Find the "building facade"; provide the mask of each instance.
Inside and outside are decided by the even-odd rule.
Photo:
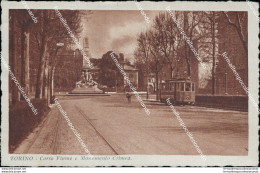
[[[129,65],[124,64],[123,67],[126,74],[129,79],[133,85],[137,88],[138,88],[138,69],[135,68]],[[128,86],[128,84],[126,80],[124,80],[124,85],[127,86]]]

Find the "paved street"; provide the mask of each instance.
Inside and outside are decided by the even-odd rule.
[[[134,96],[132,98],[132,103],[128,105],[124,94],[115,94],[117,95],[107,96],[88,97],[82,96],[67,96],[59,98],[59,102],[67,114],[74,126],[80,134],[91,154],[103,155],[146,154],[169,155],[198,155],[197,151],[169,107],[164,104],[153,102],[145,102],[151,113],[149,117]],[[241,112],[210,108],[191,106],[175,106],[188,129],[192,133],[195,140],[202,151],[204,155],[247,155],[248,145],[248,112]],[[15,153],[60,154],[72,154],[76,155],[85,154],[76,137],[70,129],[62,115],[55,106],[45,120],[16,150]]]

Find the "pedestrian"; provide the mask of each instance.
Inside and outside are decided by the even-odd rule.
[[[131,102],[131,98],[132,94],[128,92],[127,91],[126,96],[128,100],[128,104],[132,103]]]

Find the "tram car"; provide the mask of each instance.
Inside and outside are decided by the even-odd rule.
[[[170,98],[171,103],[174,104],[189,104],[193,105],[195,102],[195,83],[188,79],[169,79],[171,80],[167,80],[164,82],[160,83],[159,88],[159,94],[160,102],[166,103],[166,99]]]

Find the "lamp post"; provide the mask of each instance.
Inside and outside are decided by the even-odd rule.
[[[56,64],[54,59],[52,63],[51,73],[49,77],[50,77],[50,84],[49,82],[50,90],[50,98],[49,96],[50,100],[50,103],[53,104],[54,102],[54,97],[53,99],[54,93],[54,80],[55,66]],[[56,45],[57,47],[61,47],[64,46],[64,43],[57,43]],[[57,56],[58,51],[57,49],[55,56]]]
[[[227,70],[226,63],[224,63],[225,69],[225,95],[229,94],[227,92]]]

